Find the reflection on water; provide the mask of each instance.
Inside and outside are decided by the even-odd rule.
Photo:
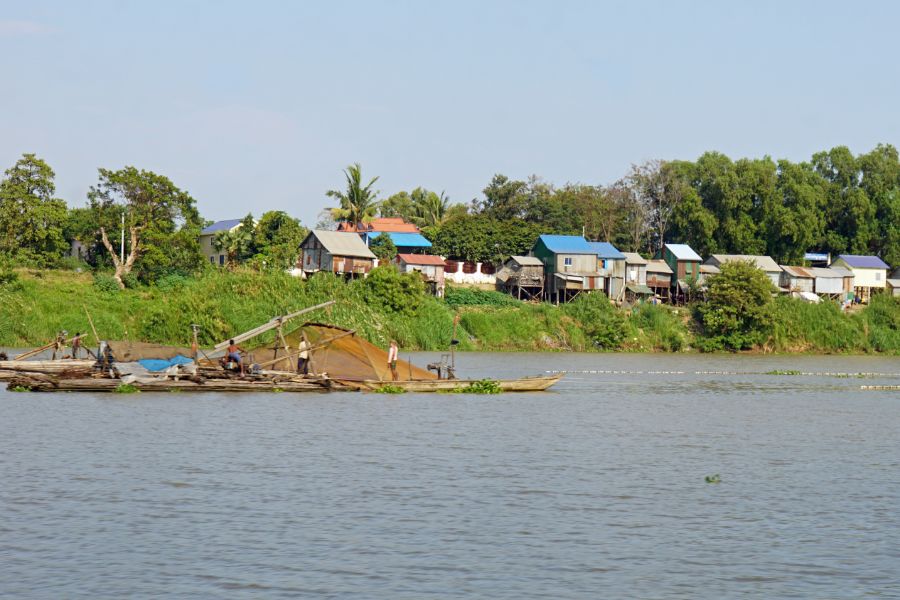
[[[324,395],[52,395],[0,393],[0,594],[13,598],[178,597],[551,598],[900,597],[900,442],[900,392],[861,392],[860,384],[900,384],[900,360],[887,358],[517,354],[462,354],[457,358],[460,373],[474,377],[511,376],[555,370],[573,370],[551,393],[492,396],[340,394]],[[879,372],[889,375],[864,379],[806,376],[699,374],[695,371],[767,372],[773,370]],[[590,370],[638,371],[642,373],[590,374]],[[721,484],[704,483],[710,474],[720,474]],[[684,373],[648,375],[650,370]]]

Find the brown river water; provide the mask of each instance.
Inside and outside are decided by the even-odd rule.
[[[602,354],[464,354],[457,356],[460,377],[502,377],[566,370],[568,374],[551,392],[487,396],[448,394],[31,394],[0,391],[0,597],[5,598],[853,598],[900,598],[900,391],[862,391],[862,385],[900,385],[900,359],[880,357],[737,356]],[[776,371],[800,371],[801,375],[764,375]],[[435,356],[413,355],[419,365]]]

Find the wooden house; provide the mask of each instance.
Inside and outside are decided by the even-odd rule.
[[[418,254],[412,254],[400,253],[395,259],[400,271],[405,273],[414,272],[419,272],[432,294],[439,298],[444,296],[445,283],[444,272],[444,259],[438,256]]]
[[[597,255],[597,270],[604,278],[604,291],[610,299],[620,303],[624,298],[626,268],[625,255],[608,242],[588,242]]]
[[[597,271],[598,261],[596,250],[581,236],[555,235],[540,235],[530,253],[542,262],[544,269],[544,297],[557,303],[565,302],[574,298],[583,291],[604,290],[604,276]]]
[[[865,255],[851,255],[843,254],[833,261],[831,267],[842,267],[852,272],[854,280],[854,293],[860,298],[861,302],[868,303],[872,294],[885,290],[887,285],[889,266],[877,256]]]
[[[497,282],[500,288],[515,296],[519,299],[539,299],[543,296],[544,286],[544,263],[535,256],[512,256],[504,262],[503,266],[496,274]]]
[[[647,285],[647,269],[648,261],[642,257],[638,253],[624,252],[625,260],[625,300],[629,302],[634,302],[642,298],[655,294]]]
[[[662,258],[670,268],[672,270],[673,280],[685,283],[691,280],[695,280],[699,278],[699,266],[702,260],[700,256],[687,244],[665,244],[662,249],[658,258]]]
[[[808,268],[796,266],[789,266],[781,265],[782,272],[780,278],[779,286],[791,292],[802,292],[813,293],[815,289],[815,274],[811,271],[812,267]]]
[[[742,261],[752,263],[759,269],[766,273],[775,288],[780,288],[782,268],[770,257],[759,255],[736,255],[714,254],[705,262],[719,267],[725,263]]]
[[[673,274],[672,270],[664,260],[660,259],[648,260],[646,269],[647,277],[647,285],[656,295],[665,300],[671,300],[671,294],[672,278]]]
[[[357,233],[330,231],[311,231],[300,245],[300,268],[307,274],[323,271],[354,276],[364,276],[373,268],[376,257],[366,245]]]

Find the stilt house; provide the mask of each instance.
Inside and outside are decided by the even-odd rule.
[[[597,271],[598,261],[596,250],[581,236],[551,235],[541,235],[530,252],[542,262],[544,269],[544,296],[549,300],[557,302],[566,302],[574,298],[583,291],[604,290],[604,276]]]
[[[852,272],[854,277],[854,292],[864,303],[868,303],[872,294],[885,290],[887,283],[889,266],[877,256],[855,255],[848,255],[844,254],[833,261],[832,266],[843,267]]]
[[[502,289],[520,299],[541,299],[544,292],[544,263],[535,256],[511,256],[497,273],[497,282]]]
[[[307,274],[323,271],[354,276],[364,276],[372,269],[376,258],[357,233],[330,231],[311,231],[300,245],[300,268]]]

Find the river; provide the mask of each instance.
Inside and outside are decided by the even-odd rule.
[[[469,353],[457,356],[460,374],[478,377],[570,371],[551,392],[492,396],[341,394],[191,394],[75,395],[0,392],[0,596],[11,598],[505,598],[900,598],[900,391],[861,391],[860,385],[900,385],[900,359],[855,357]],[[801,375],[763,375],[772,371],[800,371]],[[831,373],[877,373],[863,378]]]

